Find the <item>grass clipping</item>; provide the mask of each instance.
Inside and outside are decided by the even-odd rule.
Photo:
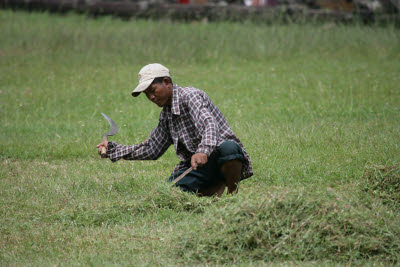
[[[371,166],[367,167],[363,176],[363,182],[365,191],[369,192],[374,196],[380,198],[384,204],[389,206],[395,209],[399,210],[400,206],[400,163],[394,165],[388,166],[374,165],[376,164],[371,163]]]
[[[168,210],[174,213],[186,212],[192,214],[202,213],[217,200],[213,198],[200,198],[193,194],[185,193],[169,183],[164,182],[153,186],[146,191],[146,194],[139,194],[134,198],[126,201],[122,199],[101,203],[103,204],[89,205],[85,203],[79,203],[75,206],[71,206],[44,218],[46,221],[51,222],[55,221],[66,227],[74,226],[85,227],[92,227],[129,224],[137,215],[144,214],[152,214],[156,215],[160,210]]]
[[[201,262],[226,263],[247,261],[251,260],[274,261],[294,260],[298,261],[327,260],[346,262],[352,260],[378,259],[387,262],[397,262],[400,254],[400,221],[399,217],[390,212],[383,206],[379,209],[369,207],[356,198],[346,198],[331,189],[321,192],[315,192],[303,190],[291,190],[286,189],[276,192],[267,192],[263,194],[248,196],[240,196],[222,204],[205,214],[203,221],[179,238],[177,254],[184,259]]]

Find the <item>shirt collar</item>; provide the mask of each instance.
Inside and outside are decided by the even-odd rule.
[[[179,86],[176,84],[174,84],[173,87],[172,104],[171,109],[171,113],[175,115],[180,115],[179,102]]]

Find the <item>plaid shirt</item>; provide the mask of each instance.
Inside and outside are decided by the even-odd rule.
[[[223,142],[228,140],[236,142],[242,148],[245,159],[243,163],[241,179],[247,178],[253,175],[250,158],[244,148],[242,143],[235,135],[229,126],[224,116],[207,95],[202,91],[192,87],[188,87],[182,88],[175,84],[173,87],[172,106],[164,106],[160,114],[158,126],[151,131],[150,138],[140,144],[132,145],[122,145],[115,142],[109,142],[107,153],[112,163],[122,158],[126,160],[153,160],[157,159],[173,144],[177,155],[181,161],[175,168],[173,172],[190,167],[192,155],[196,153],[204,153],[209,157],[212,152]]]

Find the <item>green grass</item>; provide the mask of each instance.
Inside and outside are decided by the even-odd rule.
[[[373,258],[389,262],[397,261],[400,247],[400,233],[397,225],[399,221],[393,213],[389,213],[376,207],[367,206],[364,202],[351,196],[340,194],[331,188],[309,192],[303,189],[288,190],[284,188],[276,188],[270,189],[264,188],[263,192],[253,192],[251,199],[243,199],[239,197],[237,201],[220,207],[197,226],[198,231],[193,233],[189,229],[180,240],[180,256],[185,257],[189,260],[196,259],[200,262],[206,261],[228,264],[232,262],[245,262],[249,259],[268,261],[304,261],[327,260],[339,262],[346,262],[356,259],[368,259]]]
[[[5,265],[165,265],[224,264],[257,265],[266,263],[280,265],[299,263],[314,265],[348,264],[399,264],[399,250],[398,181],[378,172],[400,162],[400,31],[394,27],[347,25],[259,25],[248,23],[174,23],[166,21],[120,21],[107,17],[94,20],[72,14],[61,16],[0,10],[0,195],[0,264]],[[204,90],[224,113],[234,131],[243,142],[252,159],[255,175],[242,183],[239,194],[216,200],[183,193],[164,182],[178,161],[171,147],[159,161],[120,162],[113,164],[98,157],[95,146],[109,126],[100,113],[104,112],[114,119],[121,131],[112,139],[125,145],[143,141],[156,124],[160,110],[143,96],[135,99],[129,95],[137,83],[137,73],[144,64],[158,62],[170,68],[174,82],[182,86],[194,86]],[[398,168],[390,173],[397,179]]]

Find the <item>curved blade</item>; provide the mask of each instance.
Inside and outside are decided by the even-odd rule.
[[[109,117],[106,114],[102,113],[101,113],[107,120],[108,121],[110,125],[110,129],[108,133],[107,133],[104,135],[110,136],[114,135],[118,133],[118,128],[114,121]]]

